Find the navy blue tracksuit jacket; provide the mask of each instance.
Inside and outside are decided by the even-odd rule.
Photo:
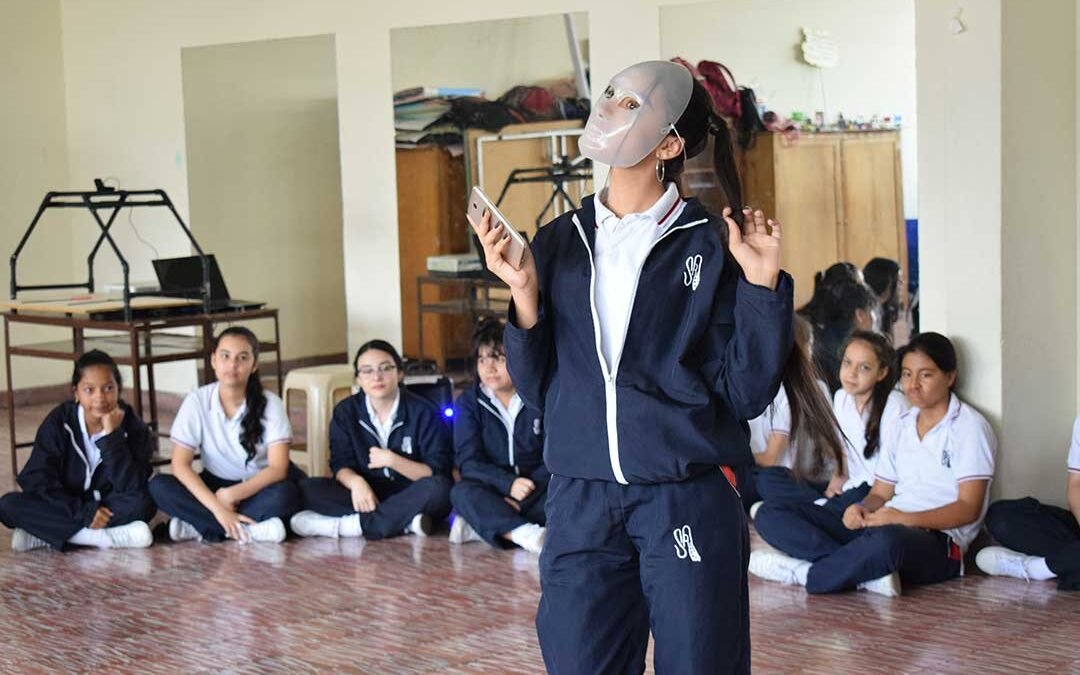
[[[776,292],[747,283],[727,249],[722,222],[694,199],[688,200],[682,214],[654,246],[641,269],[621,358],[609,371],[600,350],[599,321],[592,299],[594,220],[593,196],[588,196],[579,210],[567,213],[539,230],[531,246],[539,273],[540,319],[529,331],[517,328],[513,306],[504,339],[509,371],[522,399],[543,411],[547,435],[545,463],[552,473],[569,477],[644,484],[682,481],[711,467],[753,465],[745,420],[758,416],[775,397],[792,344],[792,279],[783,272]]]
[[[540,489],[551,476],[543,464],[544,429],[540,412],[525,405],[516,418],[512,437],[507,433],[507,429],[493,402],[482,390],[478,382],[460,394],[456,402],[454,437],[456,461],[463,478],[483,483],[503,495],[508,495],[513,482],[518,476],[530,478]]]
[[[413,481],[390,469],[368,469],[370,446],[381,447],[374,423],[369,419],[365,395],[362,391],[339,403],[335,408],[330,427],[330,468],[333,476],[342,468],[349,468],[362,476],[381,499],[401,491]],[[389,449],[408,459],[424,463],[431,467],[434,475],[450,478],[453,458],[450,435],[437,407],[426,399],[401,387],[399,405],[389,439]]]

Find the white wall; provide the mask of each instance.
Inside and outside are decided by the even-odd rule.
[[[0,293],[9,298],[10,275],[7,261],[29,224],[46,192],[68,187],[67,141],[65,129],[64,78],[60,27],[61,9],[59,0],[3,0],[0,7],[0,99],[0,209],[5,221],[0,231],[0,251],[4,264],[0,265]],[[19,261],[19,283],[69,283],[85,280],[85,262],[73,272],[70,267],[70,219],[68,213],[54,210],[43,218]],[[66,382],[70,376],[72,364],[38,359],[15,358],[13,364],[14,384],[18,388]],[[13,341],[17,344],[46,340],[61,340],[71,335],[55,329],[34,330],[23,327],[13,328]],[[5,376],[4,364],[0,358],[0,378]]]
[[[340,354],[346,350],[344,269],[342,257],[341,191],[334,39],[331,35],[184,49],[182,58],[191,219],[202,249],[215,254],[232,297],[262,300],[279,309],[283,359]],[[262,321],[250,325],[262,339],[273,339],[272,322]]]
[[[495,99],[515,85],[548,85],[554,81],[574,78],[573,67],[562,14],[550,14],[523,18],[396,29],[391,31],[392,82],[395,90],[418,86],[476,87],[484,90],[488,98]],[[587,62],[588,17],[586,13],[579,12],[572,15],[583,59]]]
[[[1009,477],[1002,496],[1017,497],[1030,494],[1061,503],[1065,494],[1065,458],[1076,413],[1077,314],[1076,269],[1077,212],[1076,205],[1076,8],[1074,0],[1044,0],[1036,5],[1020,0],[1003,0],[1003,86],[1002,97],[1003,151],[1003,235],[1002,239],[1003,299],[1003,450],[998,470]],[[1033,102],[1038,121],[1032,120]]]
[[[718,0],[712,2],[663,7],[660,14],[662,55],[666,58],[678,55],[696,64],[701,59],[718,61],[729,67],[740,85],[750,86],[769,108],[785,116],[796,110],[808,116],[823,110],[830,121],[841,111],[846,117],[902,114],[901,142],[905,218],[916,218],[918,210],[916,170],[917,143],[915,29],[915,1],[909,0]],[[839,66],[821,71],[801,62],[802,27],[827,31],[839,42]]]
[[[948,0],[921,0],[917,5],[920,143],[919,164],[921,282],[923,290],[922,328],[950,334],[961,347],[962,395],[989,416],[998,431],[1000,449],[995,496],[1016,497],[1029,494],[1056,503],[1063,503],[1067,441],[1077,404],[1077,343],[1076,80],[1076,20],[1073,2],[1022,3],[1017,0],[984,0],[963,5],[962,19],[968,30],[957,35],[949,30],[958,5]]]

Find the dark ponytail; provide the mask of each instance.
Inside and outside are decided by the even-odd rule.
[[[844,450],[840,440],[840,429],[829,400],[819,386],[820,375],[811,356],[812,327],[804,318],[794,317],[795,343],[786,363],[782,381],[788,397],[791,419],[789,440],[794,443],[798,437],[812,442],[813,453],[811,472],[818,475],[825,469],[827,460],[832,460],[840,474],[844,472]],[[802,462],[796,457],[791,468],[796,480],[801,479]]]
[[[122,381],[121,374],[117,365],[113,358],[103,351],[97,349],[93,349],[85,353],[76,360],[74,367],[72,378],[72,387],[76,389],[83,376],[84,371],[88,368],[98,366],[107,368],[111,371],[118,393],[122,388]]]
[[[255,367],[249,375],[245,388],[246,409],[241,425],[240,442],[247,454],[247,462],[251,462],[256,457],[256,446],[261,442],[265,430],[263,419],[267,404],[267,398],[262,386],[257,366],[259,351],[259,341],[252,331],[242,326],[231,326],[220,333],[215,339],[213,346],[215,352],[222,338],[229,336],[240,337],[249,343],[255,363]]]
[[[864,456],[868,459],[872,458],[880,448],[880,440],[881,420],[890,395],[895,388],[898,377],[898,370],[896,366],[896,353],[889,340],[884,334],[866,331],[855,331],[844,343],[841,354],[845,353],[848,346],[856,340],[860,340],[868,344],[874,352],[880,366],[888,368],[888,374],[874,386],[871,396],[870,416],[866,427]]]
[[[743,201],[740,181],[733,148],[731,132],[726,121],[715,113],[710,95],[700,82],[695,79],[691,97],[686,109],[675,126],[677,134],[684,140],[685,154],[666,161],[663,166],[666,178],[677,182],[684,169],[685,159],[695,157],[706,149],[710,136],[713,136],[713,166],[728,205],[732,210],[732,218],[741,226],[743,222],[742,205]],[[727,242],[726,226],[723,220],[719,220],[725,246]]]
[[[910,353],[919,352],[930,358],[941,371],[946,374],[952,374],[957,372],[958,364],[955,348],[951,341],[942,334],[934,332],[924,332],[914,337],[909,344],[900,349],[898,355],[898,362],[902,368],[903,359]],[[955,390],[955,380],[950,390]]]

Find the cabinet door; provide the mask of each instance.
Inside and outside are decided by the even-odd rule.
[[[844,216],[843,237],[844,258],[862,268],[873,257],[884,257],[903,262],[903,226],[900,188],[898,139],[895,133],[884,133],[845,137],[841,146],[843,173]]]
[[[825,269],[840,259],[838,230],[841,217],[839,194],[839,143],[836,137],[804,135],[795,145],[785,146],[778,141],[775,146],[776,216],[783,225],[782,265],[795,279],[795,307],[802,307],[812,296],[814,273]]]

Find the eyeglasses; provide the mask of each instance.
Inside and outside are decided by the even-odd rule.
[[[384,363],[376,367],[366,366],[358,368],[358,374],[362,377],[368,378],[373,376],[377,372],[387,376],[397,370],[396,364],[392,363]]]
[[[505,354],[500,354],[496,355],[490,355],[479,356],[477,359],[477,364],[482,367],[491,364],[495,364],[504,365],[506,362],[506,358]]]

